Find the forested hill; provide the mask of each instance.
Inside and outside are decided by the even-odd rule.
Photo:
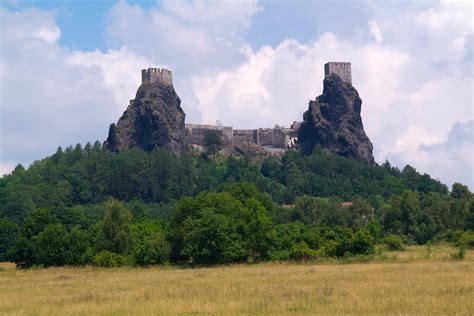
[[[288,151],[280,160],[270,157],[265,160],[262,165],[253,164],[247,158],[231,156],[227,157],[211,155],[206,153],[176,156],[165,150],[156,149],[149,153],[137,148],[114,154],[102,148],[99,142],[92,145],[69,147],[63,151],[60,147],[55,154],[50,157],[37,161],[25,170],[20,164],[13,172],[0,180],[0,213],[20,223],[26,214],[35,208],[70,207],[77,205],[101,203],[110,197],[123,201],[137,200],[144,203],[168,203],[186,196],[193,196],[202,191],[220,191],[229,184],[240,182],[253,183],[261,191],[269,193],[277,204],[293,204],[296,198],[303,195],[323,197],[336,197],[342,200],[350,201],[357,197],[366,198],[375,208],[385,199],[402,194],[406,189],[422,193],[435,192],[445,195],[449,192],[445,185],[425,174],[421,175],[414,168],[407,166],[402,170],[393,167],[387,162],[380,166],[369,166],[356,161],[338,156],[329,155],[319,151],[309,156],[304,156],[295,151]]]
[[[214,152],[193,152],[179,156],[162,149],[155,149],[148,153],[137,147],[114,154],[97,142],[93,145],[70,147],[33,164],[26,170],[19,164],[11,174],[0,179],[0,260],[14,261],[19,267],[67,265],[85,265],[114,266],[127,264],[142,265],[170,263],[205,264],[270,260],[308,260],[330,257],[370,256],[376,253],[376,243],[385,242],[391,247],[398,250],[404,243],[425,243],[432,240],[447,240],[473,247],[474,210],[473,195],[464,185],[454,184],[451,192],[442,184],[408,166],[401,171],[385,163],[381,166],[372,166],[346,158],[326,154],[321,149],[306,157],[295,151],[287,151],[281,159],[270,157],[258,165],[241,156],[222,156]]]

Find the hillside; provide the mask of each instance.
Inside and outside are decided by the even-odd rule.
[[[473,194],[463,184],[455,183],[451,191],[443,184],[407,165],[402,171],[386,162],[379,166],[373,159],[372,144],[364,131],[361,115],[362,101],[352,83],[349,63],[327,63],[323,94],[310,103],[301,123],[296,122],[289,128],[235,130],[231,127],[185,124],[185,114],[172,84],[171,71],[152,68],[142,71],[142,84],[117,124],[110,125],[108,141],[57,149],[55,154],[34,163],[27,169],[19,164],[11,174],[0,178],[0,260],[11,260],[21,267],[40,266],[89,265],[110,266],[164,264],[216,264],[278,260],[315,260],[332,258],[371,257],[379,250],[380,242],[400,250],[407,244],[421,244],[442,240],[456,243],[463,255],[464,247],[473,247],[474,211]]]

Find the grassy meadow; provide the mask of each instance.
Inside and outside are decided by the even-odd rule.
[[[67,314],[90,315],[123,315],[214,314],[221,315],[244,314],[255,315],[308,314],[401,315],[474,315],[474,251],[467,249],[465,259],[457,262],[450,257],[457,250],[443,244],[430,247],[410,247],[405,251],[384,253],[368,262],[354,263],[332,261],[316,263],[280,263],[242,264],[216,267],[194,268],[164,267],[136,268],[58,268],[19,270],[6,263],[0,265],[0,315],[63,315]]]

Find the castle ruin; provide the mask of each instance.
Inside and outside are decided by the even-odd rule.
[[[290,128],[281,127],[277,125],[273,128],[239,129],[235,129],[231,126],[224,126],[220,124],[213,125],[197,124],[184,124],[189,133],[189,142],[196,150],[204,150],[204,139],[208,133],[216,133],[222,141],[222,145],[221,152],[227,154],[233,154],[237,148],[249,148],[257,146],[267,152],[273,154],[282,154],[288,149],[296,145],[297,139],[297,131],[300,123],[294,122]]]
[[[172,85],[172,73],[170,70],[157,68],[150,68],[146,69],[142,69],[141,73],[142,77],[142,83],[149,82],[153,83],[158,82],[162,83],[166,85]]]
[[[220,138],[222,142],[221,152],[227,154],[232,154],[242,149],[247,150],[256,150],[278,155],[295,146],[298,140],[298,132],[301,122],[295,122],[288,128],[276,125],[272,128],[240,129],[235,129],[231,126],[224,126],[220,123],[216,121],[216,125],[204,124],[184,124],[187,132],[189,144],[197,150],[204,150],[204,141],[208,133],[216,133]],[[141,70],[142,79],[142,83],[152,82],[153,83],[157,82],[167,85],[172,85],[172,73],[170,70],[157,68],[149,68]],[[332,74],[336,74],[345,82],[352,84],[351,73],[351,63],[347,62],[329,62],[324,65],[325,75],[326,78]]]
[[[344,81],[352,85],[351,70],[351,63],[349,62],[329,62],[324,65],[325,74],[325,78],[329,77],[332,74],[336,74]]]

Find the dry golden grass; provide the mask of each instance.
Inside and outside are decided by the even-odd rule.
[[[464,261],[453,261],[449,256],[456,250],[445,246],[435,246],[430,254],[422,247],[412,247],[404,252],[387,253],[388,259],[358,264],[306,264],[274,263],[189,269],[170,267],[104,269],[92,268],[58,268],[31,270],[16,270],[10,265],[0,265],[0,314],[23,315],[54,315],[75,314],[88,315],[101,314],[110,315],[133,314],[145,315],[192,314],[217,314],[221,315],[244,314],[320,314],[343,315],[347,314],[366,315],[474,315],[474,251],[467,251]]]

